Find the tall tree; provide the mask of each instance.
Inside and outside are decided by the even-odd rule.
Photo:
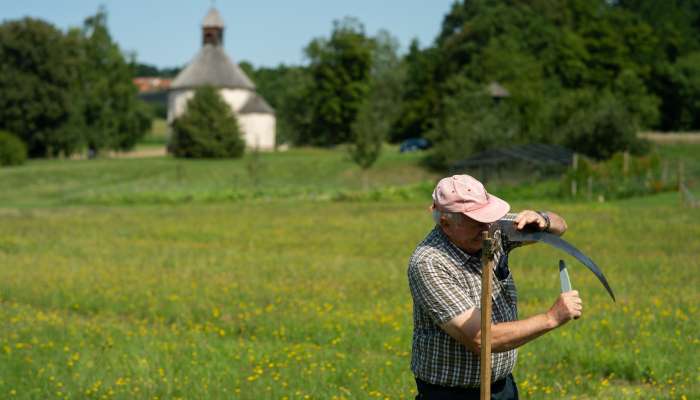
[[[371,63],[372,43],[365,33],[364,27],[357,19],[347,18],[340,21],[335,21],[331,35],[328,39],[321,38],[315,39],[306,47],[305,52],[310,62],[309,69],[312,79],[312,83],[307,94],[307,105],[311,110],[311,119],[309,127],[300,137],[300,142],[325,146],[347,142],[351,137],[351,125],[355,120],[363,100],[368,93]]]
[[[81,46],[76,35],[67,36],[51,24],[37,19],[25,18],[21,20],[5,22],[0,27],[0,128],[18,135],[26,143],[30,157],[54,156],[60,154],[70,154],[80,147],[82,130],[79,121],[79,112],[76,108],[74,93],[78,76],[80,58],[76,50]]]
[[[440,97],[437,70],[439,63],[437,59],[439,53],[435,47],[421,49],[417,40],[413,40],[410,44],[408,54],[404,57],[405,71],[405,78],[401,96],[399,116],[393,122],[390,132],[390,142],[396,142],[413,137],[420,137],[432,129],[440,106]]]
[[[381,153],[382,145],[387,138],[393,121],[398,117],[402,85],[404,80],[404,69],[398,54],[399,43],[397,39],[393,37],[386,31],[381,30],[373,39],[374,43],[373,47],[370,86],[369,92],[364,100],[352,125],[352,142],[350,148],[351,159],[363,169],[364,186],[368,187],[366,170],[373,165]]]
[[[81,71],[81,98],[83,105],[86,137],[85,138],[88,148],[95,152],[105,149],[125,150],[131,148],[150,128],[151,121],[147,106],[137,98],[137,90],[131,80],[133,73],[132,68],[117,45],[112,39],[107,28],[107,13],[101,7],[97,14],[86,19],[83,28],[83,42],[84,60]]]

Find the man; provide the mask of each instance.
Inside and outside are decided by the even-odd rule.
[[[414,323],[411,367],[415,375],[418,392],[417,399],[478,399],[480,392],[480,316],[482,232],[489,230],[489,224],[505,217],[510,208],[508,203],[488,193],[480,182],[468,175],[456,175],[440,180],[433,193],[433,216],[437,225],[416,248],[409,262],[408,276],[414,307],[413,315]],[[582,315],[582,303],[577,291],[561,293],[549,311],[518,321],[516,288],[508,267],[508,252],[519,244],[501,240],[499,231],[493,233],[495,266],[492,297],[493,309],[491,331],[492,339],[492,399],[518,399],[517,389],[511,373],[515,365],[517,354],[516,348]],[[561,217],[551,212],[538,212],[526,209],[513,217],[518,229],[537,229],[561,235],[566,231],[567,225]]]

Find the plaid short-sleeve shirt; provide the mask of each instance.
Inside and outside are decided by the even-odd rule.
[[[408,270],[408,279],[413,301],[413,317],[414,323],[411,366],[414,375],[421,380],[434,384],[445,386],[476,387],[480,385],[480,357],[469,350],[438,327],[471,308],[481,308],[481,263],[480,254],[472,256],[455,246],[437,225],[417,247],[410,259]],[[517,294],[514,282],[507,265],[507,254],[517,244],[501,240],[500,231],[494,234],[494,255],[496,270],[493,275],[492,322],[496,323],[517,320]],[[506,352],[492,354],[492,377],[494,381],[502,379],[513,371],[518,352],[514,349]]]

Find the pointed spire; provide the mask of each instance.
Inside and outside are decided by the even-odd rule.
[[[212,6],[207,14],[204,19],[202,25],[205,28],[211,27],[214,28],[224,28],[225,24],[220,14],[217,9]]]
[[[202,25],[202,42],[204,46],[208,44],[216,46],[221,46],[223,43],[223,33],[225,25],[221,16],[216,8],[212,7],[204,19]]]

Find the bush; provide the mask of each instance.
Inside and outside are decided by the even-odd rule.
[[[637,137],[638,126],[634,115],[630,113],[622,103],[612,95],[607,93],[600,93],[598,99],[591,93],[591,97],[581,102],[579,107],[568,120],[562,129],[562,141],[564,146],[598,160],[605,160],[611,158],[616,152],[630,151],[636,154],[643,154],[649,151],[649,146],[641,142]]]
[[[175,157],[192,158],[237,158],[243,155],[245,148],[245,142],[241,136],[241,132],[236,119],[228,104],[222,99],[215,88],[208,86],[197,88],[194,96],[187,104],[187,109],[185,113],[174,121],[172,139],[168,149]]]
[[[20,165],[23,164],[27,157],[27,149],[24,143],[14,135],[4,131],[0,131],[0,166]]]

